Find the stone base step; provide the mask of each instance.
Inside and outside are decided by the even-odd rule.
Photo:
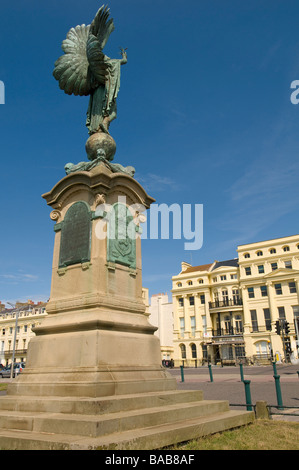
[[[42,432],[5,429],[0,429],[0,450],[23,450],[125,450],[150,450],[157,449],[177,443],[182,442],[218,432],[248,424],[254,420],[254,412],[234,411],[222,412],[200,417],[186,419],[169,423],[114,433],[106,436],[94,437],[64,434],[54,434]]]
[[[85,397],[65,397],[17,396],[6,395],[0,398],[0,414],[2,410],[24,412],[42,412],[61,413],[76,414],[99,415],[118,412],[125,410],[134,410],[183,403],[189,403],[203,400],[203,391],[175,391],[153,392],[138,394],[112,396],[95,398]]]
[[[180,421],[212,415],[229,411],[229,407],[228,402],[215,400],[202,400],[188,403],[176,403],[174,404],[134,410],[129,410],[99,415],[73,414],[64,413],[17,411],[12,411],[2,410],[0,413],[0,429],[12,429],[46,433],[77,435],[92,437],[97,437],[144,428],[174,423]]]

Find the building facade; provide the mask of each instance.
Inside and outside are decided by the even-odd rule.
[[[169,302],[168,295],[163,293],[159,293],[151,296],[151,302],[149,308],[150,315],[149,320],[152,325],[158,328],[155,334],[160,338],[161,358],[162,361],[170,361],[173,357],[174,352],[173,343],[173,306],[172,302]]]
[[[7,366],[12,362],[14,342],[15,338],[15,351],[14,362],[26,362],[28,345],[31,338],[35,335],[33,331],[34,327],[39,325],[44,317],[47,315],[46,310],[46,304],[40,302],[37,304],[30,301],[25,304],[17,304],[15,309],[1,308],[0,315],[0,362],[3,366]],[[17,310],[18,312],[18,319],[17,316]]]
[[[172,278],[173,287],[174,333],[174,357],[176,365],[196,366],[208,361],[215,363],[229,364],[238,362],[251,363],[265,363],[274,359],[281,361],[298,361],[299,292],[299,235],[238,246],[238,258],[194,267],[187,263],[182,263],[181,273]]]

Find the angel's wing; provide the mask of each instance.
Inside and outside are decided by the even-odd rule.
[[[95,16],[95,17],[90,26],[90,33],[94,35],[98,39],[101,50],[103,50],[108,40],[110,35],[114,30],[114,25],[113,18],[109,19],[109,14],[110,10],[108,7],[103,5],[98,11]]]
[[[68,94],[80,95],[81,96],[90,94],[91,88],[91,79],[88,60],[86,53],[86,48],[90,27],[91,26],[82,25],[71,28],[62,44],[62,49],[66,53],[55,62],[55,67],[53,73],[54,77],[59,81],[59,86]]]
[[[113,19],[109,19],[109,8],[103,5],[98,11],[92,23],[88,26],[82,25],[71,28],[62,44],[62,48],[65,54],[56,61],[53,73],[54,77],[59,81],[59,86],[68,94],[81,95],[89,95],[92,90],[100,84],[105,84],[107,69],[107,63],[105,63],[103,49],[111,33],[114,29]]]

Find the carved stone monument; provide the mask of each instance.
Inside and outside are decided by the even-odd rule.
[[[87,124],[90,136],[86,145],[89,161],[66,165],[66,175],[43,197],[52,209],[50,216],[54,223],[55,236],[50,300],[47,305],[47,315],[40,326],[34,329],[36,335],[29,343],[26,368],[9,386],[7,396],[0,397],[0,449],[153,449],[213,432],[247,423],[253,419],[253,413],[229,411],[227,402],[203,400],[201,391],[176,391],[176,380],[161,364],[160,345],[153,326],[149,322],[142,293],[142,278],[140,224],[146,210],[154,200],[133,177],[134,168],[111,163],[116,148],[108,131],[110,122],[116,117],[116,98],[119,88],[120,64],[126,62],[126,54],[123,49],[121,61],[107,59],[102,50],[114,26],[106,7],[101,7],[91,25],[72,28],[63,44],[65,55],[56,61],[54,75],[62,89],[68,94],[90,95]]]

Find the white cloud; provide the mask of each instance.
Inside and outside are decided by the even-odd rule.
[[[32,281],[36,281],[38,278],[38,276],[27,273],[19,273],[17,274],[0,274],[0,282],[5,282],[10,283],[8,282],[15,283],[28,282]]]

